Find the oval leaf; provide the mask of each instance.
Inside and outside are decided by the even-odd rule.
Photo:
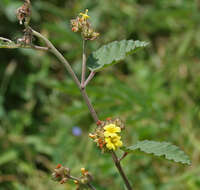
[[[181,150],[176,146],[168,142],[159,142],[153,141],[146,140],[142,141],[138,141],[135,145],[128,147],[124,147],[121,149],[127,152],[132,152],[135,150],[139,149],[139,150],[149,154],[153,154],[157,156],[165,156],[166,159],[175,161],[176,162],[180,162],[184,164],[190,164],[190,161],[188,156]]]
[[[115,41],[103,46],[99,49],[91,54],[88,58],[87,63],[88,68],[92,71],[98,71],[106,67],[116,63],[124,59],[125,59],[126,56],[133,53],[140,48],[142,48],[148,45],[148,43],[146,42],[137,41],[129,40],[123,40],[121,41]]]

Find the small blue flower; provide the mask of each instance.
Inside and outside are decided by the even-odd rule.
[[[82,131],[80,127],[76,126],[72,128],[72,134],[75,136],[80,136],[82,133]]]

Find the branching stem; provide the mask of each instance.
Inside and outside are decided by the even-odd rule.
[[[94,76],[95,76],[96,72],[92,71],[91,71],[89,75],[84,84],[84,86],[85,88]]]
[[[85,101],[92,116],[95,122],[97,122],[99,120],[96,112],[93,106],[90,101],[86,91],[85,88],[86,86],[93,77],[94,77],[95,73],[96,72],[91,72],[89,76],[85,82],[86,64],[86,59],[85,44],[85,40],[83,43],[83,58],[82,71],[81,84],[80,82],[69,63],[64,57],[54,46],[48,39],[38,32],[30,28],[30,31],[31,29],[33,35],[37,36],[37,37],[42,39],[46,43],[47,47],[42,47],[33,45],[27,46],[22,46],[18,45],[14,47],[13,46],[9,47],[10,46],[5,46],[5,48],[31,48],[41,50],[49,50],[62,62],[74,81],[78,87],[79,88],[84,100]],[[114,151],[112,153],[112,157],[115,164],[128,190],[132,190],[132,188],[121,166],[120,162],[125,156],[119,159],[118,158]],[[95,190],[95,188],[89,183],[87,184],[90,189]],[[4,40],[9,43],[12,42],[9,40],[1,37],[0,40]],[[77,180],[78,179],[71,176],[71,179],[73,179]]]
[[[122,168],[120,163],[117,157],[117,156],[113,150],[112,155],[112,157],[116,167],[117,167],[118,170],[122,178],[123,179],[128,190],[132,190],[132,188],[127,178],[127,177],[124,172],[123,168]]]
[[[128,154],[128,152],[126,152],[118,159],[120,163]]]
[[[16,43],[12,41],[11,40],[6,38],[0,37],[0,41],[4,42],[0,44],[0,48],[13,49],[21,48],[32,49],[44,51],[48,51],[49,49],[48,47],[44,47],[31,44]]]
[[[46,43],[46,44],[51,50],[54,55],[63,63],[70,74],[79,88],[84,99],[93,118],[96,123],[99,120],[96,112],[94,108],[89,99],[85,89],[85,85],[81,86],[81,85],[76,75],[72,69],[69,63],[68,62],[62,55],[53,45],[48,39],[39,33],[33,30],[32,29],[33,35],[34,35],[38,37],[43,39]],[[115,153],[116,152],[112,152],[112,157],[115,164],[118,170],[124,181],[126,186],[127,186],[128,190],[132,190],[131,186],[125,174],[117,157]],[[86,59],[85,55],[83,55],[83,63],[84,63]],[[84,67],[82,75],[85,71],[84,64],[83,66]],[[82,80],[84,77],[86,76],[82,76]],[[82,51],[85,52],[85,51],[86,50]],[[93,72],[92,76],[94,74]],[[85,54],[84,52],[83,54]]]
[[[46,44],[50,49],[53,54],[64,64],[67,70],[73,79],[75,83],[76,83],[79,88],[80,88],[80,83],[76,75],[72,69],[69,63],[63,56],[54,46],[48,39],[38,32],[37,32],[32,29],[31,28],[33,35],[34,35],[44,40]]]
[[[92,116],[95,122],[99,121],[98,120],[98,117],[95,110],[94,109],[93,105],[91,103],[84,87],[82,88],[78,78],[77,77],[68,61],[64,58],[64,57],[53,45],[48,39],[38,32],[37,32],[32,29],[31,28],[33,35],[34,35],[44,40],[46,44],[50,49],[53,54],[65,65],[65,67],[70,74],[74,81],[77,85],[78,86],[85,101]]]

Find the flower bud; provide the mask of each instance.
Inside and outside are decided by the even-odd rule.
[[[78,184],[80,183],[76,180],[74,180],[75,185],[76,184]]]

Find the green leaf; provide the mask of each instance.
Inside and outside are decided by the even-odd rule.
[[[103,46],[99,49],[91,54],[90,55],[88,58],[87,63],[88,68],[92,71],[98,71],[104,68],[113,64],[115,64],[124,59],[125,59],[126,56],[135,52],[135,51],[148,45],[148,43],[146,42],[137,41],[129,40],[124,40],[120,41],[115,41]]]
[[[9,150],[7,151],[2,154],[0,154],[0,165],[2,165],[8,162],[10,162],[17,159],[18,155],[19,154],[15,151],[17,150]]]
[[[135,150],[139,149],[139,150],[149,154],[153,154],[157,156],[165,156],[166,159],[175,161],[176,162],[180,162],[184,164],[190,164],[190,161],[188,156],[178,147],[168,142],[159,142],[153,141],[146,140],[142,141],[138,141],[135,145],[128,147],[124,147],[121,149],[127,152],[132,152]]]

